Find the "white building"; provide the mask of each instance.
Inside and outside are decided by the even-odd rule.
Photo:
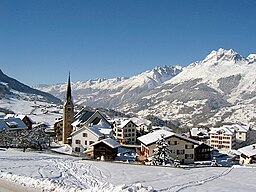
[[[153,132],[152,132],[138,138],[138,139],[141,143],[141,150],[142,154],[146,157],[150,157],[154,155],[154,149],[156,148],[156,144],[157,140],[161,138],[162,135],[164,135],[164,139],[167,141],[170,146],[171,151],[173,155],[171,155],[173,159],[177,159],[181,161],[181,163],[186,163],[184,164],[190,163],[194,163],[194,156],[195,158],[194,151],[195,145],[198,145],[198,142],[194,140],[166,130],[158,130]]]
[[[248,140],[249,136],[250,130],[249,126],[241,125],[237,124],[233,124],[231,125],[224,125],[220,127],[216,128],[212,128],[210,132],[209,131],[210,137],[209,144],[213,147],[221,150],[225,150],[236,149],[243,146],[247,145]]]
[[[118,140],[120,144],[136,144],[136,130],[137,126],[134,122],[129,119],[128,120],[116,121],[115,120],[114,127],[114,137]]]
[[[235,132],[236,136],[236,142],[238,146],[243,143],[246,144],[247,140],[248,142],[249,133],[250,129],[249,126],[242,125],[236,124],[232,124],[234,125],[225,125],[223,126],[227,127],[234,132]]]
[[[237,150],[241,153],[240,158],[240,164],[249,164],[256,163],[256,144],[253,144],[239,149]]]
[[[221,150],[230,150],[235,148],[236,144],[236,135],[233,130],[232,130],[227,127],[220,127],[218,128],[211,128],[210,132],[209,133],[210,138],[209,141],[210,146],[211,146],[216,149]]]
[[[132,119],[131,117],[131,121],[135,123],[137,126],[137,130],[141,132],[150,132],[152,129],[152,122],[146,119],[142,118],[133,117]]]
[[[72,142],[71,144],[73,151],[82,153],[86,151],[90,151],[92,148],[92,144],[102,139],[113,136],[112,135],[112,131],[113,132],[110,124],[105,122],[106,121],[101,120],[97,125],[85,126],[79,129],[71,134]]]

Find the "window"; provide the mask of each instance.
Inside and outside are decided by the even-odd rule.
[[[94,141],[90,141],[89,143],[90,145],[94,143]]]
[[[193,159],[193,154],[185,154],[185,159]]]
[[[87,145],[87,141],[85,141],[84,144]]]
[[[177,150],[177,155],[180,155],[184,154],[185,150]]]
[[[80,152],[80,148],[79,147],[75,147],[75,152]]]
[[[83,133],[83,137],[87,137],[87,133]]]
[[[76,145],[77,144],[81,144],[81,141],[79,140],[75,140]]]
[[[185,149],[193,149],[195,147],[192,145],[185,145]]]
[[[177,145],[177,141],[168,141],[168,144],[171,145]]]

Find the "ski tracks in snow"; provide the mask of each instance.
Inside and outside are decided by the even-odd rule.
[[[213,176],[203,179],[195,181],[193,181],[186,183],[178,185],[176,185],[166,188],[160,190],[158,191],[165,192],[163,191],[174,192],[179,192],[185,189],[190,188],[197,186],[202,185],[208,182],[210,182],[227,175],[233,170],[233,167],[229,168],[228,168],[221,173],[221,174],[214,176]]]

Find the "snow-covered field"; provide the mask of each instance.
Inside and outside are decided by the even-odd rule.
[[[63,192],[87,191],[125,191],[129,192],[136,191],[213,191],[254,191],[256,187],[256,168],[234,167],[216,167],[184,169],[165,167],[159,167],[113,163],[94,161],[81,160],[81,158],[61,155],[32,152],[22,152],[12,149],[7,150],[0,150],[0,178],[20,184],[27,187],[34,188],[39,191],[59,191]]]
[[[0,99],[0,105],[1,107],[14,112],[17,114],[28,115],[34,121],[37,123],[45,123],[50,125],[51,127],[54,123],[56,118],[58,118],[62,116],[62,109],[61,109],[57,106],[53,104],[50,104],[46,102],[23,100],[21,99],[12,98],[8,99]]]

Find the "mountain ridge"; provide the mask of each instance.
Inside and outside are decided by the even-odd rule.
[[[43,97],[49,102],[57,103],[59,104],[61,103],[60,99],[59,99],[48,93],[38,90],[32,88],[20,82],[15,79],[10,77],[3,73],[3,72],[0,68],[0,92],[3,98],[6,94],[13,95],[15,95],[13,91],[11,90],[14,90],[18,92],[34,95],[39,95]]]
[[[74,98],[77,104],[97,107],[112,108],[124,112],[133,112],[142,116],[153,115],[168,120],[172,120],[184,126],[188,127],[202,125],[217,125],[223,123],[230,123],[238,121],[249,124],[255,124],[256,110],[250,110],[256,108],[256,80],[255,76],[256,66],[256,54],[251,54],[246,57],[242,57],[239,53],[231,49],[227,50],[220,48],[220,49],[211,51],[204,59],[192,63],[186,67],[172,66],[155,67],[154,69],[146,71],[132,77],[122,79],[118,81],[114,79],[107,79],[99,81],[94,81],[90,84],[88,81],[81,83],[73,83],[72,86]],[[54,94],[59,97],[65,92],[64,85],[52,86],[40,89]]]

